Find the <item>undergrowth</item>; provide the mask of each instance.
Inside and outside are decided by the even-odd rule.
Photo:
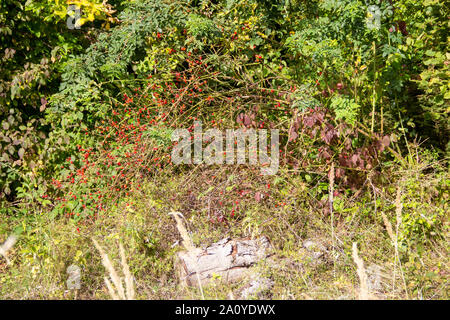
[[[424,2],[422,8],[412,1],[374,1],[380,10],[378,23],[367,11],[367,5],[358,0],[291,1],[280,4],[256,0],[228,1],[140,0],[103,3],[90,17],[106,19],[104,29],[92,24],[87,32],[78,30],[72,44],[51,50],[52,68],[46,58],[41,60],[42,75],[29,73],[11,47],[4,50],[10,71],[0,73],[0,97],[9,107],[1,108],[0,259],[0,297],[4,299],[231,299],[238,298],[242,283],[225,285],[218,276],[210,285],[199,289],[181,286],[175,272],[175,257],[182,248],[172,211],[182,212],[193,244],[202,248],[226,237],[237,238],[268,237],[276,269],[264,260],[255,267],[262,275],[275,281],[272,289],[255,298],[284,299],[448,299],[448,214],[449,210],[448,135],[448,40],[446,34],[448,5],[433,0]],[[275,175],[262,175],[259,166],[243,164],[210,165],[187,163],[175,166],[172,157],[176,144],[171,135],[178,128],[193,134],[200,121],[203,129],[280,130],[279,168]],[[69,268],[75,266],[81,271],[80,289],[68,288]],[[14,7],[13,16],[26,9],[9,0],[1,9]],[[21,103],[35,106],[25,118],[19,110]],[[29,0],[30,18],[41,6]],[[320,258],[307,247],[312,243],[319,249]],[[18,71],[25,72],[26,90],[19,78]],[[124,285],[116,273],[117,269],[124,274]],[[38,54],[24,60],[39,61]],[[208,146],[211,141],[202,139],[201,146]],[[120,11],[113,17],[112,5]]]

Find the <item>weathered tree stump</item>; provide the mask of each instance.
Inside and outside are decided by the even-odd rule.
[[[175,263],[178,277],[182,283],[188,286],[195,286],[206,285],[216,276],[226,283],[231,283],[239,281],[249,276],[252,272],[251,267],[261,260],[269,256],[269,242],[267,238],[263,237],[254,240],[250,239],[245,239],[233,240],[228,237],[203,249],[195,247],[189,237],[181,219],[182,215],[176,212],[172,214],[177,222],[178,229],[183,239],[183,245],[186,249],[178,253]]]
[[[197,286],[201,283],[203,285],[207,284],[214,276],[220,276],[220,279],[226,283],[231,283],[239,281],[246,277],[250,274],[249,269],[262,259],[266,257],[266,250],[269,244],[267,238],[263,237],[256,240],[233,240],[226,238],[204,249],[197,248],[191,251],[183,251],[178,254],[178,278],[188,286]]]

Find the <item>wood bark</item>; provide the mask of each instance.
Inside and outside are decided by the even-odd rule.
[[[239,281],[245,278],[251,274],[251,267],[258,263],[259,261],[268,257],[269,241],[265,236],[258,239],[244,239],[234,240],[227,238],[221,240],[204,249],[198,248],[183,251],[178,253],[176,261],[177,274],[181,282],[189,286],[207,285],[213,278],[218,277],[226,283],[231,283]]]

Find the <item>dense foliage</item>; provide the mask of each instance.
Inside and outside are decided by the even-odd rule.
[[[67,3],[62,1],[26,1],[6,0],[1,2],[0,21],[1,51],[2,66],[0,70],[0,111],[2,130],[2,138],[0,150],[2,167],[0,174],[1,199],[7,198],[13,202],[17,194],[16,188],[24,187],[31,183],[30,175],[35,175],[39,167],[41,171],[46,160],[43,154],[49,151],[44,146],[49,133],[60,124],[45,122],[45,113],[50,96],[58,91],[60,78],[63,67],[70,55],[80,53],[93,37],[95,33],[94,29],[85,24],[85,30],[69,29],[66,24],[67,14]],[[112,12],[110,5],[86,1],[72,1],[85,9],[86,21],[109,17]],[[32,189],[36,183],[43,183],[43,179],[38,179],[27,189]]]
[[[0,171],[0,215],[25,216],[30,214],[31,203],[47,210],[52,219],[72,219],[77,227],[141,189],[141,185],[164,170],[174,173],[185,172],[194,166],[174,166],[170,163],[171,135],[174,128],[187,128],[192,131],[195,120],[202,120],[204,128],[278,128],[281,134],[280,166],[310,188],[318,207],[330,215],[329,193],[335,191],[334,209],[346,216],[341,197],[356,198],[364,190],[386,194],[386,198],[374,200],[375,205],[396,194],[390,182],[396,178],[411,198],[406,204],[405,228],[400,236],[405,253],[426,238],[440,236],[444,225],[446,201],[444,195],[448,190],[449,124],[450,98],[449,3],[438,0],[372,0],[225,0],[135,0],[113,1],[3,0],[0,5]],[[417,179],[423,172],[434,171],[439,177],[434,185],[421,186],[416,180],[398,178],[397,172],[417,172]],[[83,9],[79,29],[69,29],[66,24],[68,3]],[[246,218],[234,213],[245,212],[235,199],[223,205],[232,215],[221,215],[220,222]],[[428,189],[436,205],[421,203]]]
[[[128,92],[150,73],[161,74],[174,70],[183,70],[181,48],[188,48],[209,59],[233,61],[233,66],[221,65],[222,71],[232,77],[245,70],[245,82],[251,83],[258,79],[264,85],[296,87],[286,121],[295,113],[321,105],[326,106],[335,113],[337,120],[342,119],[350,124],[361,123],[372,132],[383,134],[388,127],[392,139],[414,139],[418,136],[442,155],[446,155],[448,140],[448,54],[447,50],[448,6],[440,1],[425,1],[421,6],[412,1],[380,2],[373,18],[367,4],[360,1],[288,1],[277,4],[266,1],[193,2],[135,1],[122,3],[126,8],[118,15],[119,25],[95,36],[95,31],[83,24],[83,29],[69,30],[65,24],[63,4],[57,1],[29,1],[25,4],[9,0],[2,2],[2,49],[4,53],[2,68],[2,178],[2,195],[14,200],[21,183],[31,182],[29,176],[37,169],[35,178],[54,172],[58,165],[85,140],[82,131],[93,127],[110,112],[111,101],[124,92]],[[75,2],[86,11],[87,21],[114,12],[109,5],[105,8],[96,3]],[[80,52],[88,41],[94,41],[83,54],[68,58],[70,54]]]

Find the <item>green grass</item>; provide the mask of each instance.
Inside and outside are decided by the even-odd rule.
[[[8,266],[4,259],[0,260],[0,299],[110,299],[103,280],[106,272],[91,239],[96,238],[115,265],[119,266],[118,240],[124,245],[128,262],[135,281],[137,299],[202,299],[199,289],[180,287],[174,273],[174,258],[180,247],[175,244],[180,238],[174,222],[168,213],[173,210],[181,211],[186,217],[190,234],[196,246],[208,245],[227,236],[235,238],[266,236],[270,239],[275,259],[281,263],[276,270],[263,261],[256,267],[264,275],[274,280],[274,288],[263,297],[271,299],[354,299],[358,297],[359,280],[351,253],[352,243],[356,241],[366,269],[375,264],[383,269],[382,286],[373,296],[382,299],[447,299],[448,256],[447,251],[448,174],[435,165],[433,170],[412,176],[412,169],[390,177],[390,183],[383,191],[363,188],[356,198],[354,192],[348,191],[336,197],[334,207],[334,240],[332,236],[330,214],[322,204],[322,194],[318,182],[307,185],[297,173],[281,171],[277,177],[260,177],[253,169],[243,167],[238,170],[234,167],[214,168],[202,167],[195,171],[176,173],[162,173],[129,197],[121,199],[119,205],[110,207],[96,220],[75,225],[69,218],[49,219],[48,209],[29,206],[27,215],[20,218],[14,216],[4,217],[0,226],[0,242],[15,229],[22,231],[18,242],[9,254],[12,264]],[[399,226],[399,245],[397,251],[387,231],[381,213],[385,213],[396,232],[396,190],[394,184],[402,187],[402,221]],[[205,288],[203,294],[206,299],[225,299],[230,297],[230,291],[238,292],[243,284],[225,285],[217,282]],[[82,286],[77,292],[67,290],[67,266],[76,263],[82,270]],[[318,263],[302,245],[307,238],[321,244],[328,250]],[[425,208],[430,216],[436,216],[436,223],[427,228],[416,218],[424,215]],[[258,193],[268,193],[262,200],[254,196]],[[234,207],[236,215],[230,216]]]

